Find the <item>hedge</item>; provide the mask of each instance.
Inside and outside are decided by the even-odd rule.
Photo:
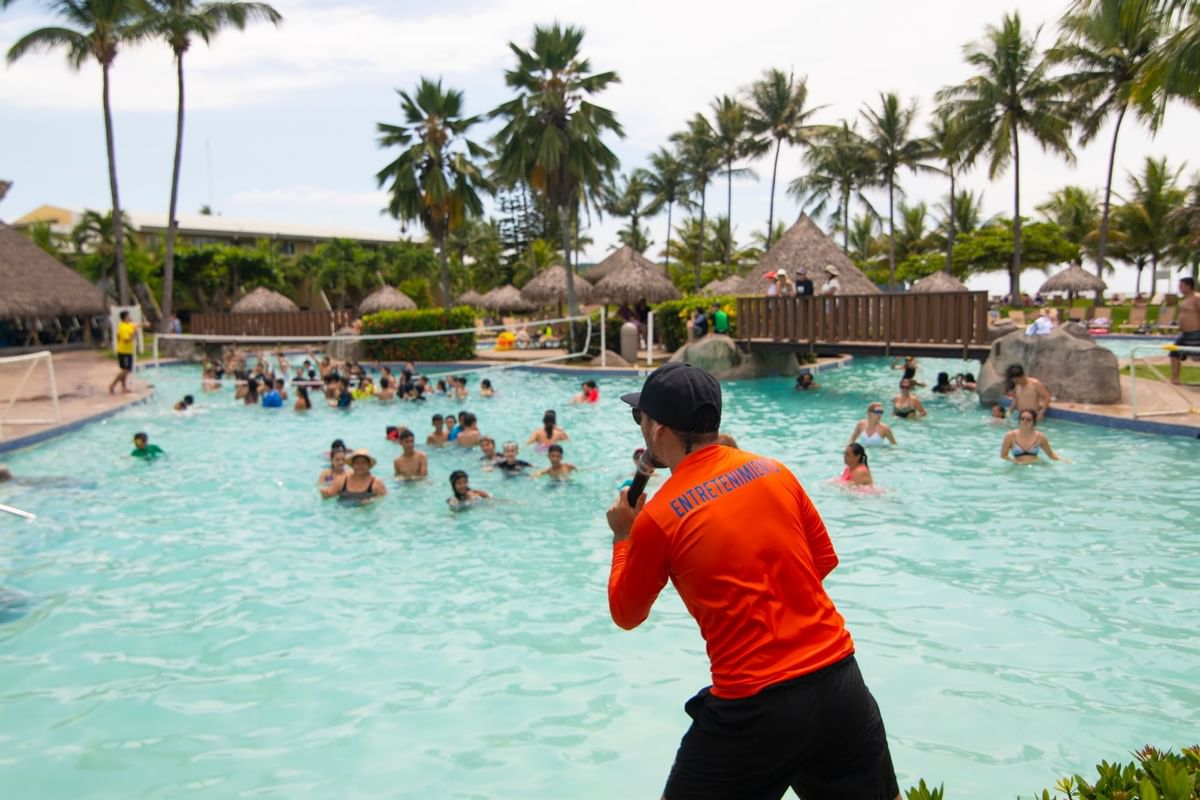
[[[663,302],[653,306],[655,333],[661,333],[664,346],[668,352],[673,352],[684,345],[688,340],[687,322],[698,308],[702,308],[707,316],[713,302],[719,303],[728,316],[731,336],[736,335],[736,295],[722,295],[720,296],[687,296],[677,300]],[[712,319],[709,323],[711,331]]]
[[[369,340],[364,343],[368,359],[383,361],[430,361],[469,360],[477,357],[474,331],[468,333],[383,340]],[[474,329],[475,317],[473,310],[466,306],[453,308],[448,312],[442,309],[384,311],[362,317],[362,334],[382,334],[455,329]]]
[[[606,345],[608,350],[620,353],[620,331],[625,320],[610,312],[606,334]],[[600,312],[596,311],[591,314],[592,324],[592,335],[588,351],[589,356],[598,356],[600,352]],[[586,321],[579,320],[571,323],[574,331],[576,348],[581,348],[587,334]]]

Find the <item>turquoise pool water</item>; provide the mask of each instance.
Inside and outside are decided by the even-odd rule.
[[[467,401],[487,434],[524,441],[546,407],[558,408],[579,477],[565,486],[472,472],[472,483],[503,498],[490,507],[452,515],[444,505],[449,471],[474,460],[461,452],[433,452],[430,483],[399,487],[373,507],[349,508],[317,500],[314,484],[327,443],[337,436],[391,458],[383,426],[403,422],[425,434],[428,415],[460,404],[362,405],[345,415],[322,408],[306,416],[234,405],[229,394],[201,395],[193,368],[171,368],[158,375],[159,397],[142,407],[7,458],[15,473],[47,480],[0,488],[0,501],[41,514],[35,523],[0,518],[0,579],[8,607],[0,611],[0,788],[19,798],[334,797],[589,798],[657,796],[687,722],[681,704],[708,680],[703,642],[669,587],[641,630],[622,633],[608,619],[605,590],[610,550],[603,512],[628,470],[637,432],[616,396],[639,381],[605,379],[599,407],[569,407],[574,379],[510,371],[492,374],[501,396]],[[902,787],[922,777],[946,784],[951,798],[1028,796],[1064,773],[1123,756],[1146,741],[1170,746],[1193,742],[1200,723],[1195,599],[1200,588],[1200,498],[1193,491],[1198,443],[1048,421],[1049,438],[1074,463],[1015,468],[997,458],[1001,432],[966,398],[928,398],[929,419],[895,424],[900,448],[872,452],[871,465],[886,494],[855,496],[825,482],[841,470],[840,450],[869,400],[891,396],[898,375],[880,360],[860,359],[850,368],[821,374],[819,391],[798,396],[785,379],[726,384],[726,427],[744,447],[784,460],[799,475],[826,519],[842,562],[827,582],[856,639],[863,670],[883,709]],[[127,458],[132,433],[142,428],[168,452],[166,460],[146,465]],[[174,417],[169,405],[192,391],[203,409],[191,418]],[[926,361],[926,373],[964,371],[967,363]]]

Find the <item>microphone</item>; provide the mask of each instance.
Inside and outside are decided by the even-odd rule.
[[[654,464],[648,447],[642,453],[639,459],[636,471],[632,479],[627,496],[628,501],[631,507],[636,507],[638,500],[643,493],[649,479],[654,471]]]

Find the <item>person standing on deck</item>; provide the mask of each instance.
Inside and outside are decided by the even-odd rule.
[[[117,385],[121,385],[123,393],[129,393],[128,378],[133,369],[133,364],[137,327],[130,319],[130,312],[125,310],[120,312],[116,333],[116,338],[119,369],[118,376],[110,383],[109,392],[113,394]]]
[[[662,797],[667,798],[781,798],[789,787],[802,797],[826,800],[895,800],[899,792],[879,708],[866,686],[854,658],[855,646],[822,581],[839,563],[822,519],[796,478],[780,462],[718,444],[722,403],[719,383],[709,372],[679,361],[653,371],[639,392],[625,395],[655,466],[669,468],[672,475],[648,502],[643,494],[632,508],[625,488],[606,515],[614,539],[608,592],[611,617],[622,629],[641,625],[666,582],[671,580],[699,627],[708,649],[713,683],[685,704],[693,723],[683,738]]]
[[[1178,317],[1180,332],[1174,343],[1176,346],[1200,347],[1200,298],[1195,291],[1195,280],[1189,276],[1179,280],[1179,288],[1182,298],[1179,304]],[[1170,352],[1171,382],[1176,385],[1181,385],[1181,371],[1182,361],[1188,357],[1187,353]],[[1190,354],[1193,359],[1200,359],[1199,354]]]

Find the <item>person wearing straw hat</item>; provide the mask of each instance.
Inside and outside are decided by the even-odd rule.
[[[822,582],[839,562],[824,522],[796,477],[781,462],[720,444],[722,401],[720,384],[709,372],[684,362],[673,362],[653,371],[638,392],[623,396],[642,435],[651,464],[672,474],[648,502],[643,494],[631,505],[629,488],[623,489],[607,513],[613,546],[608,592],[610,614],[617,625],[630,630],[643,623],[668,579],[698,623],[711,664],[712,683],[685,704],[693,723],[683,738],[662,796],[666,798],[782,798],[789,787],[802,797],[829,800],[892,800],[900,795],[881,715],[856,663],[854,642]]]
[[[838,281],[839,271],[835,265],[828,264],[823,268],[826,275],[826,281],[822,287],[821,294],[825,296],[833,296],[837,294],[840,289],[840,285]]]
[[[337,497],[341,501],[364,501],[387,495],[387,488],[383,481],[371,473],[371,469],[376,465],[376,460],[367,449],[357,449],[351,452],[347,460],[351,467],[352,471],[336,478],[326,486],[319,489],[323,498]]]

